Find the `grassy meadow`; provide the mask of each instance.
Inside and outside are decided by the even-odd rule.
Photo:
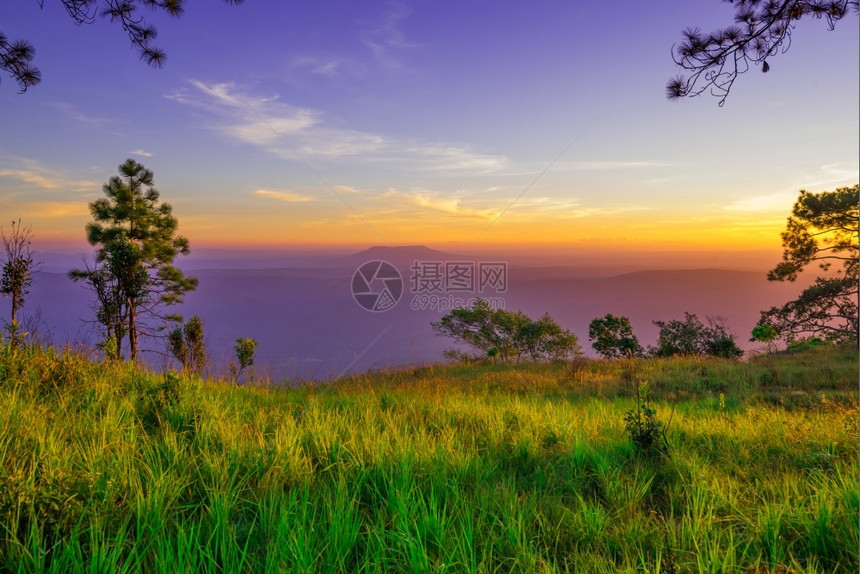
[[[580,360],[563,364],[463,364],[364,374],[317,386],[270,388],[135,371],[129,364],[99,364],[71,351],[0,348],[0,572],[528,572],[773,573],[858,572],[858,357],[856,349],[825,348],[735,362],[709,359]],[[624,414],[636,407],[635,383],[646,382],[659,419],[667,425],[667,454],[639,452],[625,430]]]

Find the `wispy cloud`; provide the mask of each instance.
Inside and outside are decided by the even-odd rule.
[[[487,196],[468,190],[462,190],[454,193],[423,189],[400,190],[393,187],[382,193],[366,196],[375,206],[366,211],[377,216],[384,216],[400,215],[418,217],[430,217],[434,214],[469,219],[492,220],[502,212],[505,202],[498,202]],[[610,216],[651,210],[655,208],[640,206],[610,206],[584,205],[580,198],[539,196],[522,198],[506,217],[520,221],[534,221],[552,219],[574,219],[592,216]]]
[[[297,56],[292,59],[292,65],[296,68],[308,70],[311,74],[316,75],[330,77],[336,77],[343,71],[346,66],[343,59],[335,57],[328,57],[305,55],[303,56]]]
[[[783,191],[743,198],[735,200],[722,208],[726,210],[736,212],[779,212],[787,215],[798,196],[799,190],[804,189],[811,192],[818,192],[824,190],[831,190],[836,187],[849,185],[856,183],[860,174],[856,165],[844,164],[826,164],[817,169],[809,169],[791,175],[790,179],[799,182],[797,185]]]
[[[26,204],[27,214],[27,218],[51,218],[82,217],[88,215],[89,211],[88,203],[79,201],[75,202],[61,201],[40,201]]]
[[[334,185],[333,187],[338,193],[343,194],[358,194],[363,193],[357,188],[352,186],[344,185]]]
[[[648,160],[635,160],[631,161],[593,161],[571,162],[565,165],[571,169],[582,170],[591,170],[604,171],[634,169],[664,167],[671,167],[676,165],[672,163]]]
[[[414,160],[417,160],[419,168],[427,170],[440,171],[466,171],[476,174],[485,174],[497,172],[505,168],[509,161],[503,156],[476,152],[465,146],[450,146],[429,144],[424,146],[416,146],[410,147],[406,150]]]
[[[379,198],[386,206],[389,212],[402,211],[417,213],[422,212],[438,212],[459,217],[488,219],[496,216],[499,212],[494,208],[481,208],[466,205],[465,193],[461,193],[453,195],[421,189],[417,190],[403,191],[391,188],[384,193]]]
[[[153,153],[146,151],[142,149],[138,149],[131,152],[130,151],[131,155],[135,155],[145,157],[153,157]]]
[[[817,188],[852,184],[857,182],[860,172],[856,164],[852,165],[840,164],[824,164],[816,173],[805,173],[798,179],[803,182],[800,187],[813,191],[821,191]]]
[[[75,106],[71,104],[62,102],[53,102],[48,105],[59,111],[64,115],[69,118],[95,128],[104,126],[106,124],[111,122],[110,118],[88,114],[81,111]]]
[[[309,108],[296,106],[280,101],[279,96],[256,96],[241,90],[232,83],[207,84],[199,81],[191,81],[196,91],[182,90],[166,97],[183,104],[190,105],[207,111],[220,118],[212,127],[230,138],[262,147],[279,156],[295,159],[295,152],[309,156],[315,155],[334,157],[377,152],[384,144],[384,137],[360,131],[331,128],[322,124],[322,113]]]
[[[366,32],[362,40],[363,44],[369,48],[377,62],[386,68],[393,69],[401,68],[403,64],[401,58],[403,51],[415,48],[415,44],[407,40],[401,28],[401,22],[409,16],[409,10],[406,6],[399,4],[392,4],[389,10],[378,23]]]
[[[251,194],[257,197],[276,200],[285,202],[294,203],[308,202],[313,200],[314,198],[288,191],[267,190],[260,189],[253,192]]]
[[[11,158],[10,162],[17,165],[0,169],[0,177],[16,180],[29,186],[45,190],[65,190],[77,192],[83,192],[99,190],[101,186],[98,182],[81,179],[75,179],[60,171],[44,167],[34,160],[25,158]]]
[[[651,207],[631,205],[625,206],[612,206],[584,205],[581,199],[573,197],[568,198],[564,197],[537,196],[521,198],[512,208],[506,217],[540,220],[555,219],[575,219],[592,216],[611,216],[644,211],[650,211],[655,209]]]
[[[797,192],[780,192],[771,194],[757,196],[736,200],[724,207],[725,210],[739,212],[757,212],[776,211],[787,212],[795,200]]]
[[[342,158],[359,157],[364,161],[382,161],[404,163],[411,169],[463,175],[481,175],[499,172],[507,166],[508,160],[505,156],[474,151],[469,145],[408,141],[370,132],[332,127],[325,122],[325,115],[319,111],[282,102],[278,96],[262,96],[249,93],[230,83],[207,84],[199,81],[191,81],[191,87],[167,96],[171,100],[200,109],[216,117],[211,127],[229,138],[260,147],[280,157],[293,160],[308,157]]]

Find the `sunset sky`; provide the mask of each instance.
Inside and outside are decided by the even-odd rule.
[[[8,76],[0,84],[0,218],[31,224],[39,249],[83,245],[88,203],[101,196],[101,187],[127,157],[153,170],[156,185],[180,221],[180,231],[196,247],[285,247],[425,244],[435,248],[568,245],[591,249],[778,249],[780,232],[799,189],[828,190],[858,182],[858,17],[851,13],[831,33],[822,21],[800,22],[788,52],[772,58],[770,74],[754,69],[740,77],[723,108],[710,96],[669,103],[663,94],[666,80],[677,73],[669,51],[691,24],[708,31],[731,24],[732,5],[717,0],[636,2],[387,2],[250,0],[238,7],[214,0],[190,2],[182,19],[151,16],[168,59],[163,70],[142,64],[120,28],[99,17],[93,25],[75,26],[58,1],[6,0],[0,6],[0,30],[12,39],[25,38],[33,44],[44,81],[21,96]]]

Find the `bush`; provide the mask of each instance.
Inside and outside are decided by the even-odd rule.
[[[685,313],[685,320],[659,321],[653,321],[660,328],[657,347],[650,350],[652,354],[659,357],[684,356],[709,356],[725,358],[738,358],[744,353],[736,344],[735,337],[726,326],[724,320],[718,317],[707,317],[708,325],[704,325],[695,314]]]
[[[636,388],[636,408],[625,413],[624,418],[626,431],[632,442],[636,452],[643,455],[665,455],[669,449],[664,423],[657,418],[657,410],[650,405],[647,384],[637,383]]]
[[[636,357],[644,355],[644,351],[637,338],[633,333],[629,319],[625,317],[617,317],[608,313],[605,317],[592,320],[589,326],[589,340],[593,341],[592,346],[596,352],[605,358]]]
[[[206,350],[202,320],[198,315],[194,315],[187,322],[171,331],[168,336],[168,341],[171,353],[182,365],[184,371],[200,376],[206,363]]]
[[[788,345],[786,349],[789,352],[799,352],[817,349],[818,348],[832,345],[828,342],[818,337],[810,337],[796,341]]]
[[[457,342],[466,344],[481,352],[482,356],[493,357],[498,356],[507,361],[518,361],[524,357],[536,361],[559,360],[582,355],[576,336],[560,326],[547,314],[535,321],[520,311],[513,312],[502,309],[492,309],[485,300],[478,299],[471,308],[460,308],[454,309],[440,321],[431,323],[432,328],[439,334],[454,338]]]

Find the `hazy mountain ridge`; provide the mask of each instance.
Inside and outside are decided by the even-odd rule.
[[[196,313],[203,318],[213,361],[223,366],[231,357],[236,337],[252,337],[258,339],[257,361],[275,380],[328,378],[346,371],[440,361],[442,350],[452,345],[449,340],[436,336],[429,325],[449,310],[412,310],[416,294],[411,292],[410,271],[413,261],[490,261],[482,258],[445,252],[421,246],[375,247],[350,255],[312,260],[292,259],[294,266],[250,268],[195,268],[189,272],[200,280],[197,290],[188,294],[183,305],[173,309],[188,317]],[[643,345],[654,344],[657,331],[652,320],[681,318],[684,311],[725,318],[743,348],[751,348],[748,334],[762,310],[793,298],[810,279],[796,284],[767,282],[765,269],[759,272],[712,268],[629,271],[610,275],[612,268],[575,265],[532,266],[512,264],[507,267],[508,291],[502,294],[484,293],[502,299],[506,308],[537,316],[547,313],[576,334],[587,353],[591,351],[587,336],[588,322],[607,313],[628,316]],[[92,322],[92,297],[85,285],[73,283],[62,273],[38,269],[26,306],[27,314],[40,309],[43,325],[57,344],[77,340],[90,344],[97,338]],[[387,260],[400,270],[405,290],[397,306],[383,313],[367,312],[356,303],[351,292],[351,276],[360,265],[371,260]],[[457,293],[466,302],[479,293]],[[163,353],[163,343],[150,343],[149,347]]]

